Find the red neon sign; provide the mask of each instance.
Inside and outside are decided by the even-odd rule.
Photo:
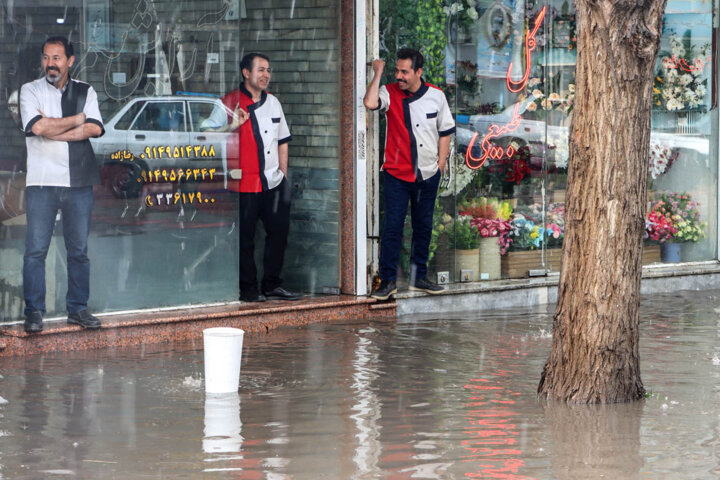
[[[512,145],[505,148],[494,145],[491,140],[518,129],[522,118],[519,113],[519,104],[516,105],[510,122],[502,126],[493,124],[489,127],[488,132],[480,143],[483,153],[480,157],[473,157],[472,150],[478,136],[478,131],[473,134],[465,153],[465,164],[472,169],[479,169],[490,158],[498,160],[506,157],[512,157],[517,151]],[[528,84],[531,62],[531,52],[535,50],[537,45],[535,37],[544,18],[546,11],[545,5],[539,13],[535,20],[534,28],[526,33],[525,50],[525,71],[520,81],[513,81],[511,77],[512,61],[509,65],[506,77],[507,89],[514,93],[521,91]]]
[[[666,69],[679,69],[688,72],[698,71],[701,72],[703,71],[706,64],[710,63],[712,57],[708,57],[704,60],[700,58],[696,58],[694,61],[694,66],[690,65],[684,58],[677,58],[674,54],[669,58],[664,58],[663,62]]]
[[[536,18],[534,28],[526,33],[525,50],[525,70],[522,79],[518,82],[511,80],[512,61],[509,65],[506,77],[506,84],[509,91],[516,93],[522,90],[527,84],[529,77],[531,62],[531,52],[534,51],[537,45],[535,37],[538,30],[544,18],[546,11],[546,5],[541,10]]]
[[[480,144],[484,154],[477,158],[472,155],[472,149],[478,136],[478,132],[474,133],[466,152],[465,158],[467,166],[472,169],[478,169],[490,158],[497,160],[507,157],[512,157],[515,153],[515,149],[512,145],[505,148],[491,144],[491,139],[496,138],[513,131],[518,128],[522,119],[518,112],[520,104],[516,104],[511,121],[503,126],[499,126],[494,124],[489,127],[488,132],[482,140]]]

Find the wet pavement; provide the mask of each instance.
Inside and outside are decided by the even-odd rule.
[[[649,398],[631,404],[604,406],[567,406],[539,401],[534,392],[550,347],[551,314],[545,309],[402,317],[399,322],[353,322],[274,331],[267,335],[246,337],[239,394],[208,396],[204,394],[202,344],[185,343],[1,359],[0,373],[0,479],[416,479],[712,479],[720,475],[720,290],[644,297],[642,310],[641,370]]]

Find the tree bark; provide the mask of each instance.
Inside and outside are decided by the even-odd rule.
[[[640,376],[638,339],[642,244],[647,194],[647,179],[653,72],[660,41],[666,0],[575,0],[578,46],[574,116],[571,130],[565,237],[551,352],[543,370],[538,389],[539,396],[571,403],[611,403],[637,400],[645,394]]]

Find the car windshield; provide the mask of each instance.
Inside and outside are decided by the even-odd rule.
[[[145,102],[139,101],[134,103],[133,103],[123,115],[116,123],[115,128],[119,130],[126,130],[128,129],[139,112],[145,104]]]

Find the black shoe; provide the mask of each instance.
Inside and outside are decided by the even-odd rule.
[[[414,284],[409,285],[409,289],[415,291],[422,291],[431,294],[437,294],[441,293],[445,291],[444,287],[441,286],[425,278],[416,279]]]
[[[241,292],[240,296],[240,300],[246,302],[251,302],[255,303],[260,302],[266,302],[266,297],[260,294],[256,291],[244,291],[246,292]]]
[[[371,297],[381,301],[388,300],[393,294],[397,293],[396,283],[393,281],[382,281],[380,285],[376,290],[371,293]]]
[[[75,313],[68,314],[67,324],[73,324],[78,325],[86,329],[97,329],[101,327],[101,323],[99,319],[92,315],[86,310],[82,310]]]
[[[268,291],[264,292],[265,297],[269,299],[286,300],[292,301],[299,300],[303,295],[299,293],[290,292],[281,287],[276,287],[275,289]]]
[[[24,327],[25,332],[30,333],[40,333],[43,329],[43,322],[42,313],[39,311],[33,311],[25,316]]]

